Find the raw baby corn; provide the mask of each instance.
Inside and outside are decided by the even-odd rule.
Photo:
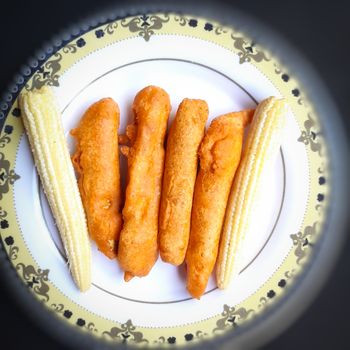
[[[40,89],[21,93],[20,102],[23,113],[23,121],[29,140],[37,169],[62,239],[73,278],[80,290],[85,292],[91,285],[91,250],[84,211],[65,138],[59,110],[52,90],[47,86]]]
[[[268,163],[276,154],[280,148],[281,134],[285,121],[285,115],[287,111],[287,106],[283,99],[278,99],[273,96],[262,101],[257,107],[251,127],[248,135],[247,142],[244,148],[240,165],[236,175],[226,209],[225,219],[220,244],[216,274],[217,284],[220,289],[228,287],[231,278],[238,273],[240,267],[238,263],[240,249],[251,217],[255,195],[259,186],[259,182],[264,165]]]

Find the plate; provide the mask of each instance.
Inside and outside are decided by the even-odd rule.
[[[154,346],[165,344],[187,345],[216,339],[235,332],[259,317],[263,317],[269,309],[284,297],[311,260],[313,248],[323,234],[331,189],[328,144],[313,102],[309,100],[300,82],[266,49],[253,42],[249,36],[238,30],[204,18],[170,13],[152,13],[121,18],[85,29],[44,52],[20,80],[19,89],[13,91],[3,114],[0,141],[0,159],[1,241],[10,261],[25,286],[64,323],[107,342]],[[287,117],[286,131],[278,156],[268,169],[245,244],[240,274],[226,291],[217,290],[214,278],[210,279],[205,295],[199,300],[191,299],[185,287],[185,267],[177,268],[158,260],[148,277],[124,283],[118,262],[106,259],[92,242],[92,288],[83,294],[78,291],[70,277],[63,248],[36,172],[27,139],[23,129],[17,95],[23,89],[39,88],[44,85],[53,85],[61,107],[63,122],[69,146],[73,151],[74,143],[69,134],[89,105],[101,98],[109,96],[119,103],[121,114],[121,134],[131,117],[130,108],[135,94],[146,85],[162,86],[170,95],[172,107],[170,123],[182,98],[204,98],[209,104],[209,121],[222,114],[256,106],[259,101],[272,95],[285,98],[292,109]],[[125,187],[126,169],[125,160],[121,156],[122,178]]]

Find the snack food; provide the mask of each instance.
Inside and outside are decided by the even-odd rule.
[[[239,253],[247,228],[252,212],[252,206],[259,183],[264,164],[269,163],[269,158],[273,158],[280,148],[281,134],[285,120],[286,106],[284,100],[271,97],[260,102],[256,110],[246,143],[243,151],[241,163],[237,172],[229,199],[225,217],[224,227],[220,243],[220,248],[217,262],[216,275],[217,283],[218,287],[222,289],[227,287],[232,277],[238,273],[240,267],[238,263]]]
[[[168,94],[163,89],[153,86],[149,86],[140,91],[134,99],[133,108],[135,118],[133,124],[127,126],[126,137],[120,138],[121,142],[130,141],[130,146],[123,145],[121,150],[128,160],[128,177],[125,200],[123,211],[124,226],[121,232],[118,250],[118,260],[125,273],[124,280],[128,280],[134,276],[144,276],[148,274],[157,259],[158,253],[157,237],[158,233],[158,218],[162,177],[164,165],[164,140],[167,126],[167,122],[171,108]]]
[[[91,250],[85,216],[74,172],[65,138],[59,110],[55,97],[51,88],[45,86],[37,90],[23,92],[20,96],[20,102],[24,124],[31,147],[37,169],[60,234],[66,253],[71,273],[76,284],[81,291],[86,291],[91,285]]]
[[[204,292],[210,275],[214,267],[218,251],[219,240],[227,202],[234,175],[240,160],[244,132],[244,128],[250,121],[253,115],[254,110],[247,110],[223,115],[213,120],[201,144],[199,153],[200,161],[200,169],[196,180],[193,203],[189,244],[186,256],[187,274],[187,288],[192,296],[199,299]]]
[[[168,133],[165,161],[161,201],[159,217],[159,247],[161,258],[165,261],[177,265],[183,264],[187,248],[190,230],[190,224],[194,186],[197,174],[198,158],[198,149],[201,141],[204,135],[205,127],[208,116],[208,107],[206,102],[202,100],[196,100],[184,99],[179,107],[175,118]]]
[[[89,233],[101,252],[111,259],[116,257],[116,249],[122,224],[121,205],[121,196],[119,162],[118,136],[119,120],[119,109],[117,104],[110,98],[104,98],[95,103],[88,108],[81,119],[77,128],[71,130],[71,134],[76,140],[76,151],[72,157],[72,161],[79,176],[78,183],[88,223]]]

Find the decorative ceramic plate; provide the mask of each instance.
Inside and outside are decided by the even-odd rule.
[[[227,332],[232,332],[261,315],[286,294],[309,261],[315,244],[323,231],[330,190],[327,143],[322,133],[318,116],[299,83],[268,51],[252,42],[243,32],[205,19],[173,14],[153,13],[107,22],[100,26],[86,28],[68,39],[58,42],[23,72],[2,111],[0,146],[0,159],[1,239],[9,259],[26,287],[64,322],[93,336],[111,342],[153,346],[165,343],[181,345],[200,342],[204,339],[217,339]],[[173,117],[181,100],[186,97],[206,99],[210,110],[210,119],[228,112],[255,107],[258,102],[271,95],[285,97],[291,108],[287,121],[286,133],[279,154],[264,181],[260,204],[256,210],[244,249],[241,271],[228,290],[217,290],[214,278],[210,279],[205,295],[199,300],[193,300],[185,289],[185,267],[176,268],[159,260],[147,277],[125,283],[117,262],[104,258],[93,243],[92,286],[88,292],[81,294],[71,279],[61,242],[40,184],[23,127],[17,99],[19,91],[49,85],[54,87],[61,107],[64,126],[70,148],[74,146],[69,133],[90,104],[103,97],[111,97],[118,102],[121,112],[121,133],[125,128],[134,96],[140,89],[151,84],[163,87],[170,94]],[[125,160],[122,160],[122,170],[125,183]]]

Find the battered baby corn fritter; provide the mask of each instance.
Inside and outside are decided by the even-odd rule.
[[[104,98],[90,106],[81,119],[77,128],[71,130],[71,134],[76,140],[76,150],[72,158],[73,164],[79,176],[78,184],[87,219],[89,232],[101,252],[111,259],[116,257],[116,251],[117,243],[122,224],[121,207],[121,198],[118,141],[119,115],[119,109],[117,104],[110,98]]]
[[[133,105],[133,109],[135,118],[134,123],[127,127],[126,134],[131,146],[123,146],[121,150],[128,160],[128,177],[125,200],[125,205],[123,211],[124,226],[121,232],[118,250],[118,257],[120,265],[125,272],[124,280],[128,281],[134,276],[143,276],[147,275],[157,260],[158,252],[157,238],[158,234],[158,218],[164,162],[164,140],[171,106],[168,94],[161,87],[149,86],[140,91],[136,96]],[[121,141],[125,143],[125,136]]]
[[[240,112],[226,114],[213,120],[201,144],[199,153],[200,161],[200,169],[196,180],[192,212],[189,244],[186,256],[187,274],[187,288],[192,296],[199,299],[204,292],[216,261],[220,236],[227,202],[234,176],[241,157],[244,128],[253,116],[253,109]]]
[[[184,99],[180,105],[169,132],[167,142],[161,201],[159,224],[159,243],[160,255],[164,261],[175,265],[179,265],[183,263],[187,249],[190,230],[191,213],[194,187],[197,173],[198,161],[198,149],[205,132],[205,126],[208,116],[208,107],[206,102],[202,100],[198,100]]]

